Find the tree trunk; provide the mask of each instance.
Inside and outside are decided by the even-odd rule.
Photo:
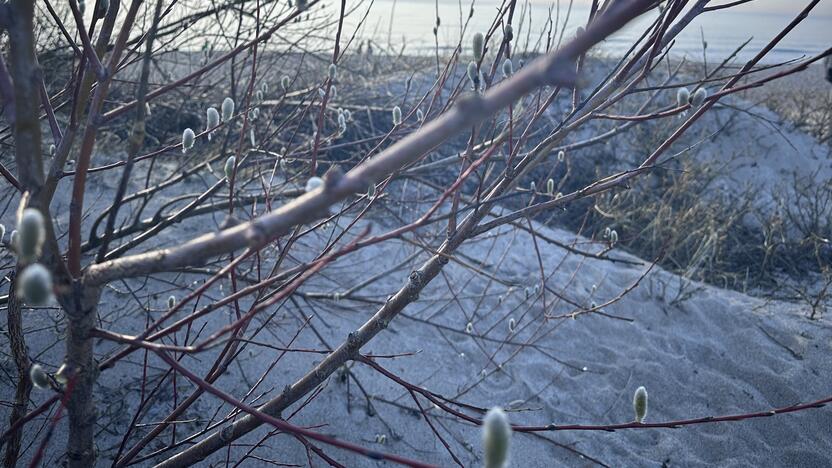
[[[98,371],[93,352],[93,340],[89,335],[96,322],[98,301],[100,297],[100,289],[87,287],[77,281],[73,284],[71,294],[59,300],[65,310],[68,323],[66,357],[65,363],[68,371],[68,388],[70,394],[67,406],[69,417],[69,432],[67,444],[67,456],[70,468],[88,468],[95,465],[96,455],[94,440],[94,435],[97,413],[94,397],[94,386],[98,375]]]
[[[18,379],[14,402],[8,424],[12,427],[16,421],[26,415],[27,405],[32,386],[29,376],[30,362],[23,332],[21,310],[20,303],[15,293],[16,285],[16,274],[13,274],[9,288],[9,296],[7,314],[9,339],[11,351],[18,373]],[[10,435],[6,447],[3,466],[11,468],[16,466],[19,454],[22,432],[22,427]]]

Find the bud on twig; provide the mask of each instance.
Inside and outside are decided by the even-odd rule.
[[[29,374],[30,379],[34,386],[39,389],[45,389],[49,388],[50,381],[47,374],[39,364],[33,364],[30,369]]]
[[[24,263],[30,263],[36,261],[40,255],[45,238],[45,222],[43,216],[39,210],[32,208],[26,208],[22,213],[18,222],[18,235],[17,250],[20,260]]]
[[[182,138],[182,152],[185,153],[194,146],[195,138],[195,134],[192,129],[186,128],[183,133]]]
[[[232,178],[236,164],[236,156],[229,156],[226,161],[224,167],[224,171],[226,178],[230,181]]]
[[[226,97],[223,101],[221,106],[222,116],[222,121],[225,122],[229,121],[232,117],[234,113],[235,105],[234,101],[230,97]]]
[[[399,126],[402,122],[402,112],[400,107],[399,106],[395,106],[392,111],[392,119],[394,126]]]
[[[498,407],[494,407],[488,411],[483,422],[483,437],[485,457],[485,468],[503,468],[507,466],[509,452],[510,440],[512,431],[506,414]]]
[[[477,32],[473,37],[472,42],[473,54],[476,61],[480,61],[483,57],[484,51],[484,37],[482,33]]]
[[[25,268],[18,279],[17,295],[23,298],[26,304],[34,306],[44,305],[52,296],[52,280],[50,272],[41,264],[35,263]]]
[[[643,422],[648,410],[648,397],[647,392],[644,386],[639,386],[635,392],[633,400],[633,406],[635,414],[635,418],[636,422],[643,423]]]

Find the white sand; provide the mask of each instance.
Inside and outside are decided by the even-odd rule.
[[[804,306],[766,301],[681,279],[657,268],[635,290],[603,311],[628,321],[591,314],[565,319],[543,320],[542,299],[524,301],[522,289],[533,286],[540,274],[530,235],[501,229],[499,236],[484,236],[465,245],[458,260],[477,267],[479,274],[453,263],[390,328],[364,349],[364,353],[419,353],[380,363],[405,379],[460,402],[485,408],[512,404],[511,421],[517,424],[618,423],[632,421],[631,394],[644,384],[650,394],[649,422],[758,411],[814,400],[832,393],[832,327],[827,316],[812,322]],[[762,419],[670,429],[518,434],[512,439],[513,467],[588,466],[598,463],[614,466],[832,466],[832,410],[825,408]],[[454,463],[423,419],[414,416],[412,399],[401,388],[358,363],[351,368],[366,391],[375,397],[376,416],[367,416],[365,399],[353,381],[348,400],[345,385],[335,375],[318,396],[291,420],[349,440],[444,466]],[[551,307],[556,293],[585,306],[610,300],[640,277],[648,265],[617,250],[612,255],[643,263],[637,266],[594,260],[566,253],[538,239],[547,278],[546,304]],[[302,312],[331,347],[336,345],[377,310],[377,303],[405,283],[409,271],[425,259],[424,255],[355,294],[363,301],[344,299],[337,303],[298,299]],[[137,352],[125,363],[102,374],[98,397],[101,402],[100,466],[107,466],[135,409],[142,354]],[[414,250],[410,245],[389,244],[365,249],[328,267],[300,292],[335,292],[332,277],[342,284],[357,284],[404,261]],[[101,313],[108,327],[123,333],[139,333],[146,317],[139,305],[150,307],[155,318],[169,293],[163,276],[157,276],[135,300],[121,283],[106,292]],[[277,357],[277,351],[251,346],[218,384],[240,398]],[[431,420],[465,466],[481,466],[479,429],[442,416]],[[64,351],[51,346],[60,329],[43,313],[26,313],[32,356],[48,365],[58,366]],[[320,357],[311,353],[286,356],[253,394],[260,403],[306,372]],[[803,168],[772,134],[772,149],[758,165],[745,164],[743,180],[773,181],[792,168]],[[256,340],[285,346],[299,325],[298,310],[288,302]],[[308,464],[304,448],[292,438],[278,434],[255,454],[283,463]],[[177,438],[230,410],[211,397],[203,397],[183,419],[200,419],[177,430]],[[141,422],[152,423],[167,415],[173,403],[171,387],[166,384],[160,398],[154,401]],[[208,218],[201,225],[178,226],[158,238],[162,245],[211,229]],[[539,233],[595,252],[601,248],[569,233],[534,224]],[[46,454],[45,465],[59,463],[66,434],[62,423]],[[324,447],[337,461],[351,467],[381,465],[349,453]],[[204,374],[216,354],[215,350],[182,362]],[[533,342],[535,348],[499,343],[508,337],[508,319],[514,317],[519,325],[513,343]],[[292,346],[319,349],[324,347],[309,329]],[[23,445],[40,442],[40,419],[27,430]],[[209,331],[229,322],[230,308],[211,316]],[[322,239],[308,239],[300,244],[301,257],[315,253]],[[576,310],[561,301],[547,313],[555,317]],[[93,186],[103,198],[113,189],[98,175]],[[252,444],[267,432],[262,428],[238,442]],[[210,459],[213,466],[225,465],[225,450]],[[158,360],[150,359],[154,377],[165,368]],[[236,446],[230,459],[238,460],[249,447]],[[2,386],[0,399],[10,401],[13,389]],[[181,401],[190,385],[178,378]],[[375,445],[376,434],[387,435],[386,446]],[[797,151],[822,163],[825,155]],[[265,462],[249,459],[243,466],[268,466]],[[470,320],[478,338],[464,333]],[[34,404],[45,399],[44,393],[33,393]],[[0,416],[6,422],[9,406],[2,406]],[[228,292],[212,289],[210,299]],[[4,369],[11,374],[11,361],[4,361]],[[684,300],[675,301],[682,284]],[[805,141],[798,149],[816,148]]]

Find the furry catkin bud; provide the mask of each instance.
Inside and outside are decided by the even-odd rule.
[[[510,319],[508,323],[509,332],[512,333],[514,333],[516,329],[516,321],[514,318],[510,318]]]
[[[182,152],[185,153],[194,146],[195,138],[195,134],[192,129],[186,128],[183,133],[182,138]]]
[[[684,106],[688,104],[690,100],[690,92],[685,86],[677,91],[677,106],[680,107]]]
[[[513,64],[511,60],[512,59],[506,58],[503,63],[502,68],[503,75],[507,78],[513,75]]]
[[[49,155],[54,157],[56,153],[57,147],[56,149],[56,145],[52,144],[49,147]]]
[[[607,239],[610,237],[611,232],[611,228],[607,227],[606,227],[604,231],[604,238]]]
[[[5,225],[1,224],[0,225],[0,243],[4,239],[6,231],[6,229]]]
[[[507,466],[509,454],[510,441],[512,430],[506,415],[500,407],[494,407],[488,411],[483,422],[483,437],[485,461],[485,468],[503,468]]]
[[[232,117],[234,113],[235,105],[234,101],[230,97],[226,97],[223,101],[221,107],[222,117],[222,121],[225,122],[229,121]]]
[[[228,181],[232,178],[236,164],[236,156],[229,156],[226,161],[224,167],[224,172]]]
[[[64,386],[69,382],[69,373],[70,371],[68,365],[64,362],[54,374],[54,379],[60,384]]]
[[[559,162],[563,162],[565,159],[565,152],[562,150],[558,152],[557,157],[557,158]]]
[[[254,128],[251,128],[250,131],[249,135],[250,137],[250,142],[252,147],[256,147],[257,146],[256,142],[255,131],[254,133]]]
[[[470,334],[473,333],[473,324],[470,322],[468,322],[466,326],[466,333]]]
[[[504,36],[506,40],[510,42],[513,38],[513,28],[511,24],[507,24],[504,29]]]
[[[308,6],[307,0],[295,0],[296,6],[298,10],[302,12],[306,10]]]
[[[261,91],[264,95],[268,94],[269,90],[269,86],[267,82],[263,82],[261,85],[260,89]]]
[[[289,90],[290,84],[290,80],[289,76],[285,75],[281,77],[281,86],[284,91],[284,92]]]
[[[402,120],[402,112],[400,107],[399,106],[395,106],[392,111],[392,118],[393,124],[397,126],[401,124]]]
[[[219,125],[220,121],[220,117],[219,113],[216,108],[210,106],[207,110],[207,126],[206,130],[210,130]],[[210,134],[209,137],[210,139]]]
[[[40,255],[43,243],[45,239],[45,223],[44,218],[39,210],[32,208],[27,208],[22,213],[18,222],[18,238],[17,249],[20,260],[25,263],[30,263],[36,261]]]
[[[691,98],[691,103],[693,107],[698,107],[702,105],[707,97],[707,91],[703,88],[698,88]]]
[[[609,238],[610,238],[610,242],[613,246],[614,245],[618,242],[618,234],[616,230],[611,230]]]
[[[176,297],[172,295],[168,297],[167,303],[168,309],[173,309],[176,305]]]
[[[50,382],[47,374],[39,364],[33,364],[29,371],[29,376],[32,383],[36,388],[41,389],[45,389],[49,388],[49,384]]]
[[[103,18],[106,14],[109,8],[109,0],[98,0],[96,14],[99,18]]]
[[[150,105],[148,104],[150,103],[145,103],[145,116],[149,118],[152,114]]]
[[[473,54],[476,61],[480,61],[482,59],[484,52],[484,37],[482,33],[477,32],[473,37],[472,42]]]
[[[50,298],[52,294],[52,280],[50,272],[41,264],[35,263],[25,268],[18,279],[17,295],[22,298],[27,305],[37,306],[45,304]]]
[[[421,109],[417,109],[416,116],[417,116],[417,120],[420,122],[424,121],[424,114],[422,110]]]
[[[479,73],[476,62],[470,61],[467,67],[467,74],[470,81],[476,84],[480,79],[478,77]]]
[[[329,65],[328,71],[328,75],[330,80],[336,80],[337,76],[337,64],[333,63]]]
[[[644,386],[639,386],[634,394],[633,401],[633,406],[635,414],[635,421],[642,424],[646,416],[648,409],[648,395],[646,390]]]
[[[337,95],[337,87],[334,85],[333,84],[330,88],[330,100],[333,101],[336,99]]]
[[[86,4],[84,0],[79,0],[78,3],[78,8],[81,14],[83,15],[85,12],[86,8]]]
[[[15,250],[17,249],[18,239],[19,235],[17,230],[12,230],[9,241],[10,247]]]
[[[325,181],[319,177],[311,177],[307,182],[305,186],[305,192],[311,192],[323,186]]]
[[[530,192],[536,192],[536,184],[533,180],[530,184]]]
[[[264,100],[264,94],[262,90],[257,90],[255,93],[255,101],[258,103],[262,103]]]
[[[547,181],[547,193],[551,195],[554,194],[555,183],[553,179],[551,178],[550,177]]]

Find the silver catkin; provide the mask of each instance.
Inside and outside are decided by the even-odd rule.
[[[691,105],[694,107],[698,107],[702,105],[707,97],[707,91],[703,88],[698,88],[691,98]]]
[[[690,100],[690,91],[685,87],[681,87],[677,92],[677,106],[680,107],[686,106]]]
[[[35,263],[26,267],[22,272],[18,280],[17,295],[22,298],[27,305],[34,306],[38,306],[46,304],[52,295],[52,279],[51,274],[48,269],[39,263]]]
[[[646,390],[644,386],[639,386],[634,394],[633,401],[633,405],[635,416],[635,420],[639,423],[643,423],[648,411],[648,395]]]
[[[229,156],[226,161],[224,167],[224,171],[226,178],[230,181],[233,176],[236,164],[236,156]]]
[[[235,105],[234,101],[230,97],[226,97],[223,101],[221,106],[222,118],[222,122],[227,122],[232,118],[234,113]]]
[[[484,448],[485,468],[504,468],[508,465],[510,443],[512,431],[508,418],[501,408],[497,407],[493,407],[487,413],[483,421],[483,442]]]
[[[478,32],[473,36],[472,43],[473,55],[476,61],[481,61],[483,57],[484,53],[485,44],[484,43],[484,37],[482,33]]]
[[[394,125],[397,126],[401,124],[402,122],[402,112],[400,107],[399,106],[395,106],[392,111],[392,120]]]
[[[183,132],[182,139],[182,152],[185,153],[189,150],[194,146],[195,138],[195,134],[193,130],[187,127]]]
[[[30,367],[29,374],[30,380],[35,387],[39,389],[45,389],[49,388],[50,381],[47,374],[39,364],[35,363]]]
[[[43,216],[40,211],[34,208],[26,208],[21,214],[18,224],[17,230],[18,234],[17,250],[20,260],[24,263],[31,263],[37,260],[40,256],[45,237],[45,221]]]
[[[507,78],[513,75],[514,71],[513,70],[513,64],[511,60],[512,59],[506,58],[503,63],[502,68],[503,75]]]

